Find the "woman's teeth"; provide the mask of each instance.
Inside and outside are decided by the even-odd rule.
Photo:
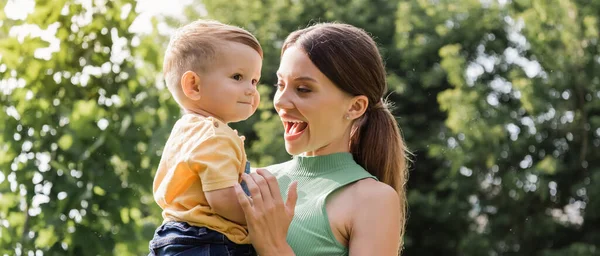
[[[286,122],[286,133],[289,134],[296,134],[301,132],[307,127],[307,123],[306,122],[298,121],[290,121]]]

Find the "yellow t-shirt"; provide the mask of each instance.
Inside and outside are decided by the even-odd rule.
[[[249,244],[250,241],[246,227],[217,215],[209,205],[205,196],[204,192],[231,187],[240,182],[246,163],[246,157],[242,141],[236,132],[218,119],[191,114],[186,114],[175,124],[163,152],[153,184],[154,199],[163,210],[164,221],[179,221],[188,223],[195,226],[202,226],[222,233],[233,242],[239,244]]]

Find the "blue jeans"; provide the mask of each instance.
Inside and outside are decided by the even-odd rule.
[[[192,226],[184,222],[167,222],[160,226],[156,231],[153,238],[150,242],[149,248],[150,252],[149,256],[186,256],[190,255],[199,256],[255,256],[257,255],[251,244],[235,244],[222,234],[216,231],[203,227]]]

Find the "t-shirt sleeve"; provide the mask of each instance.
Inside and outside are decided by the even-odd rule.
[[[211,191],[234,186],[239,180],[244,162],[243,152],[241,147],[238,136],[231,136],[224,134],[217,133],[210,136],[197,146],[191,154],[188,162],[192,170],[195,170],[198,174],[202,183],[203,191]]]

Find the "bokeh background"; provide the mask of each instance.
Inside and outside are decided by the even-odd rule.
[[[165,88],[161,74],[162,56],[170,35],[176,27],[199,18],[209,18],[244,27],[256,35],[265,51],[261,86],[262,101],[258,111],[250,120],[232,125],[247,137],[247,153],[255,168],[290,159],[283,146],[281,126],[271,104],[282,42],[290,32],[317,22],[333,21],[349,23],[365,29],[375,38],[386,63],[389,87],[388,99],[395,103],[394,113],[414,155],[408,185],[409,214],[404,255],[533,255],[537,256],[600,255],[600,8],[600,0],[180,0],[176,1],[144,0],[0,0],[0,255],[145,255],[154,229],[161,223],[160,211],[151,198],[152,180],[163,146],[180,111]]]

